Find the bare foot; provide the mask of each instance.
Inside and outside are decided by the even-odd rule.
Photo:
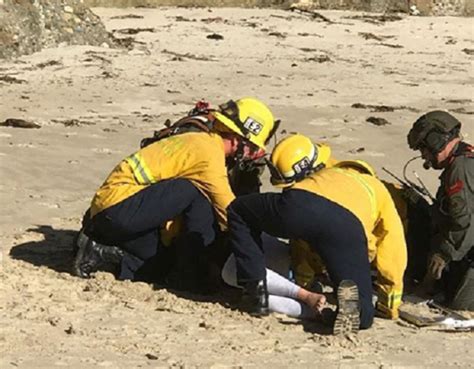
[[[301,288],[298,292],[297,298],[308,305],[309,306],[317,312],[320,313],[324,307],[326,303],[326,297],[322,294],[314,293]]]

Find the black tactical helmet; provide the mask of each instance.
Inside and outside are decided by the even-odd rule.
[[[432,111],[420,117],[413,125],[407,136],[409,147],[414,150],[419,150],[424,148],[435,154],[439,153],[452,139],[459,136],[461,124],[457,119],[447,112],[441,111]]]

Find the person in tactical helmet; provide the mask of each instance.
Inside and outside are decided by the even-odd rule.
[[[409,132],[407,138],[410,149],[421,151],[425,169],[431,168],[442,171],[440,178],[441,183],[436,195],[436,199],[432,211],[434,230],[427,270],[427,278],[442,280],[443,290],[447,302],[453,309],[469,310],[474,311],[474,146],[462,141],[460,133],[461,123],[449,113],[442,111],[431,111],[418,118]]]

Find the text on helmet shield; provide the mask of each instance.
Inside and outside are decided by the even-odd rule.
[[[296,174],[298,174],[302,172],[309,167],[311,162],[309,158],[307,157],[305,157],[293,165],[293,169]]]
[[[250,117],[249,117],[245,120],[244,125],[244,127],[251,133],[254,135],[258,135],[262,130],[263,127],[262,124],[261,124]]]

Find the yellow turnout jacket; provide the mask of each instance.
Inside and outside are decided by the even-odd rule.
[[[222,139],[218,134],[213,133],[191,132],[173,136],[160,140],[145,147],[124,159],[116,166],[94,196],[91,206],[91,217],[96,214],[126,199],[153,184],[163,180],[174,178],[184,178],[190,180],[210,201],[215,209],[218,220],[222,228],[226,228],[227,223],[226,208],[234,198],[228,179],[226,170],[224,146]]]
[[[358,218],[363,226],[368,242],[368,250],[369,260],[378,272],[377,287],[379,308],[393,318],[397,317],[403,289],[403,276],[407,262],[407,250],[403,226],[390,194],[382,182],[373,175],[363,173],[350,167],[339,168],[333,167],[319,171],[311,176],[293,185],[291,189],[302,189],[322,196],[338,204],[348,210]],[[297,282],[303,286],[312,280],[315,273],[321,273],[322,266],[318,256],[313,253],[303,241],[292,241],[292,263]]]

